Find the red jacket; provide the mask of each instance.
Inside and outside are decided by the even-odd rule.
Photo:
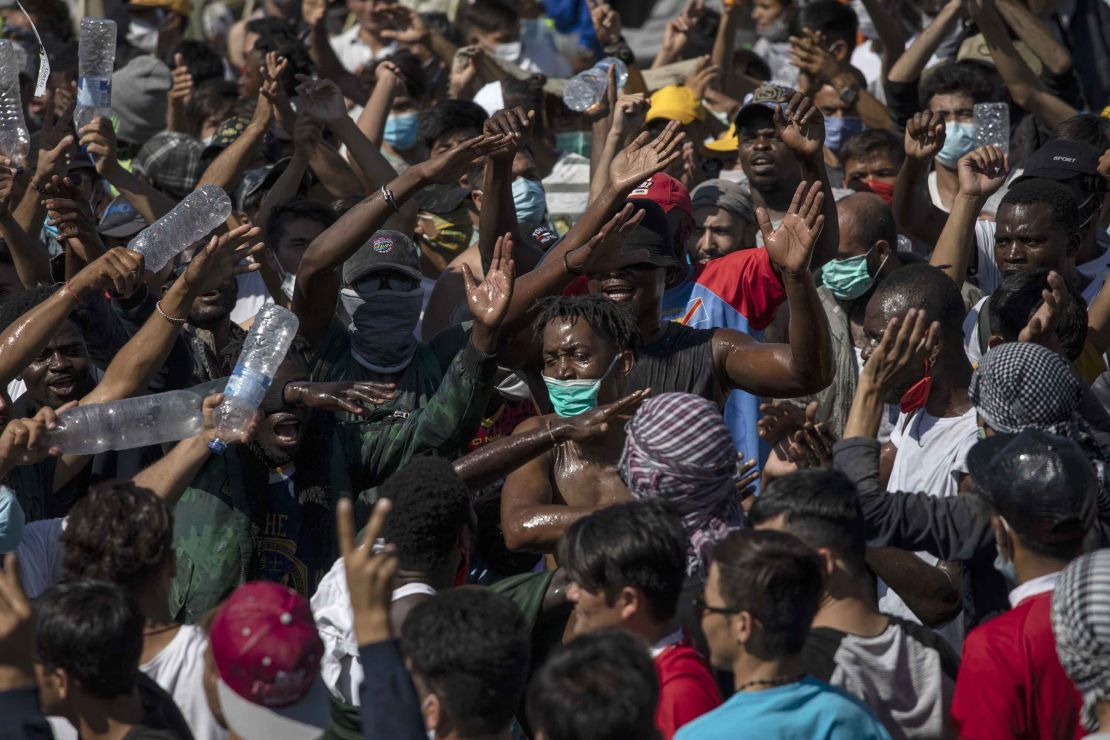
[[[655,723],[665,740],[670,740],[680,727],[719,706],[722,700],[717,684],[705,661],[695,650],[687,638],[665,648],[654,659],[660,686],[660,694],[655,716]]]
[[[966,638],[952,704],[952,718],[962,738],[993,740],[1000,738],[1049,738],[1056,739],[1081,738],[1085,734],[1079,720],[1081,698],[1059,662],[1051,625],[1051,590],[1025,598],[1012,609],[974,629]]]

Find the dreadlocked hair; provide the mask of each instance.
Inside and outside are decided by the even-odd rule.
[[[554,320],[583,320],[593,329],[612,341],[619,351],[627,349],[635,352],[639,344],[639,334],[638,329],[631,315],[618,304],[604,297],[591,295],[554,296],[543,299],[538,305],[540,313],[533,325],[535,335],[541,336],[546,326]]]

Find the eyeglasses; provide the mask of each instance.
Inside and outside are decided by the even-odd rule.
[[[743,610],[726,607],[717,607],[708,605],[702,597],[698,596],[693,598],[693,605],[696,613],[700,619],[707,613],[727,615],[733,615],[738,614]]]

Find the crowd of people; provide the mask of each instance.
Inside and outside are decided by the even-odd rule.
[[[7,101],[0,128],[0,738],[250,740],[715,740],[719,738],[1110,738],[1110,3],[1105,0],[172,0],[29,0],[2,4],[3,36],[15,46],[25,137]],[[82,408],[170,391],[192,392],[197,425],[168,443],[133,432],[91,454],[67,440],[108,434],[77,420]],[[297,317],[296,335],[244,429],[221,424],[221,406],[258,372],[236,366],[260,310],[275,303]],[[153,271],[136,237],[202,187],[223,189],[233,205],[224,223]],[[79,75],[82,17],[116,21],[110,115],[85,120],[99,83]]]

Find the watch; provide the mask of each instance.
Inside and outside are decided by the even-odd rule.
[[[859,96],[859,86],[855,83],[850,83],[849,85],[843,88],[837,89],[838,95],[841,101],[846,105],[851,106],[855,104]]]
[[[619,59],[628,66],[635,62],[635,55],[633,51],[626,41],[622,37],[617,43],[609,45],[603,46],[603,53],[608,57],[614,57]]]

